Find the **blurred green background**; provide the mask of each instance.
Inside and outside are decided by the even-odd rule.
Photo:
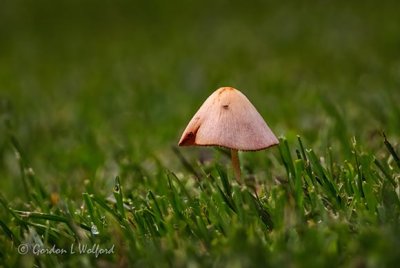
[[[295,267],[325,266],[376,267],[398,263],[399,189],[399,164],[394,151],[399,152],[400,124],[400,42],[399,19],[400,1],[160,1],[94,1],[6,0],[0,2],[0,206],[0,258],[6,266],[97,266],[120,265],[155,266],[248,266],[260,264]],[[194,148],[178,149],[188,162],[185,168],[174,149],[184,128],[200,105],[213,91],[222,86],[233,86],[247,95],[275,133],[289,141],[268,151],[241,154],[244,175],[253,180],[259,196],[231,181],[229,161],[219,150]],[[116,252],[113,256],[21,256],[16,249],[19,243],[27,243],[35,236],[47,246],[55,244],[60,248],[74,242],[115,244]],[[308,153],[296,157],[297,135],[301,136]],[[196,181],[188,166],[201,174],[201,180]],[[383,143],[382,130],[395,148]],[[121,185],[114,185],[114,177],[121,176]],[[199,160],[216,159],[199,165]],[[19,159],[18,151],[25,155]]]
[[[82,179],[112,170],[112,163],[126,157],[131,161],[140,163],[152,155],[169,155],[171,145],[175,145],[184,127],[205,98],[220,86],[233,86],[243,91],[254,104],[276,134],[291,137],[299,133],[312,145],[334,143],[336,134],[348,140],[354,135],[368,142],[381,130],[399,138],[400,120],[399,102],[400,54],[400,36],[398,28],[398,4],[387,1],[377,2],[335,1],[287,2],[259,1],[244,2],[236,1],[31,1],[2,1],[0,12],[0,90],[2,121],[9,122],[37,173],[56,187],[61,182],[77,181],[74,187],[80,187]],[[5,134],[8,128],[2,123],[0,147],[0,174],[5,178],[14,177],[13,156]],[[0,185],[9,196],[18,193],[20,184],[2,179]]]
[[[207,96],[220,86],[233,86],[243,91],[254,104],[277,135],[285,135],[291,140],[299,133],[309,145],[323,149],[331,145],[345,158],[345,149],[341,151],[340,142],[355,136],[364,144],[374,149],[382,139],[379,134],[383,129],[388,136],[398,139],[400,132],[399,84],[400,74],[400,41],[398,12],[400,5],[395,1],[309,1],[305,2],[241,1],[31,1],[2,1],[0,11],[0,95],[1,105],[0,146],[0,184],[3,194],[12,199],[21,191],[22,184],[14,179],[20,174],[6,132],[14,133],[38,176],[45,182],[48,188],[73,196],[82,194],[84,179],[97,178],[107,184],[117,174],[120,163],[141,164],[155,156],[171,169],[180,169],[179,162],[172,157],[171,146],[176,145],[182,131],[191,117]]]

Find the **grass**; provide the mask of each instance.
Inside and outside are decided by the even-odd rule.
[[[155,175],[142,175],[136,189],[125,190],[119,178],[115,179],[114,187],[100,193],[88,183],[79,201],[61,197],[56,198],[46,191],[35,176],[23,173],[21,179],[27,184],[26,203],[20,208],[13,207],[2,197],[1,202],[8,220],[0,220],[5,236],[3,240],[4,263],[9,264],[48,266],[65,262],[70,265],[91,263],[95,265],[110,263],[122,266],[129,264],[135,266],[186,266],[190,264],[204,266],[285,266],[289,265],[310,266],[395,266],[399,257],[398,223],[400,212],[398,193],[398,174],[400,167],[397,154],[386,139],[387,150],[386,158],[380,159],[367,152],[363,152],[353,144],[353,159],[342,163],[332,162],[324,157],[317,157],[313,149],[305,149],[300,137],[297,144],[290,148],[286,139],[281,139],[278,153],[273,157],[286,171],[286,175],[270,181],[249,180],[246,186],[236,184],[224,167],[214,163],[192,168],[202,170],[197,181],[194,176],[173,173],[159,166]],[[45,248],[54,245],[58,248],[70,249],[70,244],[100,245],[107,249],[115,245],[115,254],[110,255],[104,254],[99,259],[92,255],[20,255],[14,249],[22,243],[39,243]],[[26,170],[24,160],[20,158],[22,170]]]
[[[373,3],[357,4],[317,1],[313,4],[268,3],[224,5],[212,2],[199,4],[182,2],[175,6],[159,2],[152,4],[62,1],[56,6],[49,1],[25,1],[5,1],[0,12],[0,32],[4,39],[0,45],[0,265],[6,267],[96,266],[171,267],[269,267],[395,267],[400,259],[400,196],[399,192],[400,164],[399,156],[400,118],[398,82],[400,78],[398,52],[397,16],[398,4],[387,1],[378,7]],[[213,90],[225,84],[240,88],[254,104],[280,139],[280,145],[265,151],[240,154],[245,185],[235,183],[226,150],[219,148],[176,148],[176,143],[185,125],[202,102]],[[21,245],[27,245],[29,254],[21,254]]]

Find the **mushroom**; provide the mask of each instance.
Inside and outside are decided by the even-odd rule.
[[[203,146],[222,146],[230,149],[231,153],[231,159],[236,179],[239,183],[241,175],[240,166],[238,155],[238,150],[243,151],[256,151],[268,148],[279,143],[279,141],[267,125],[262,117],[243,93],[232,87],[221,87],[208,97],[190,121],[183,133],[179,142],[178,146],[190,146],[194,145]]]

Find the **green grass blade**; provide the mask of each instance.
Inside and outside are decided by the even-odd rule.
[[[383,133],[384,141],[384,143],[387,149],[392,156],[398,168],[400,169],[400,159],[393,147],[391,143],[387,140],[385,133]]]
[[[16,154],[19,165],[20,172],[22,181],[24,186],[25,194],[28,198],[35,201],[39,205],[44,204],[44,200],[48,199],[48,195],[41,183],[36,177],[33,172],[31,167],[29,166],[27,158],[20,145],[17,139],[14,135],[10,134],[10,141],[13,147]],[[46,207],[42,207],[42,209],[46,209]]]
[[[389,171],[385,168],[384,167],[381,162],[377,159],[376,160],[375,158],[374,163],[383,174],[388,181],[395,187],[396,187],[396,183],[394,179],[389,175]]]
[[[118,212],[120,213],[121,217],[125,219],[126,218],[125,213],[125,211],[123,201],[123,196],[120,181],[118,175],[115,179],[114,189],[113,193],[116,200],[116,204]]]
[[[325,191],[328,195],[329,196],[335,200],[334,204],[340,205],[341,207],[342,203],[340,196],[339,196],[336,188],[332,181],[332,179],[327,176],[327,174],[324,169],[313,150],[307,150],[308,155],[308,159],[309,159],[312,166],[313,166],[316,177],[316,178],[325,190]]]
[[[285,167],[289,178],[295,174],[295,170],[293,160],[291,156],[290,150],[289,148],[288,141],[284,138],[280,138],[279,150],[282,161]]]
[[[12,241],[16,244],[19,244],[20,243],[19,240],[14,234],[2,220],[0,220],[0,226],[2,229],[5,235]]]
[[[196,170],[183,155],[180,151],[175,145],[174,147],[173,145],[172,150],[179,160],[185,169],[195,176],[197,180],[200,180],[200,176]]]
[[[221,179],[222,185],[224,189],[227,196],[231,196],[232,194],[232,188],[230,182],[229,182],[227,174],[220,165],[217,165],[215,166]]]

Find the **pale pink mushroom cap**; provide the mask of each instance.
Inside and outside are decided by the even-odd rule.
[[[207,146],[221,146],[233,149],[245,151],[252,151],[264,149],[279,143],[279,141],[267,125],[262,117],[244,94],[232,87],[222,87],[209,96],[193,117],[184,131],[179,142],[179,146],[188,146],[192,145]]]

